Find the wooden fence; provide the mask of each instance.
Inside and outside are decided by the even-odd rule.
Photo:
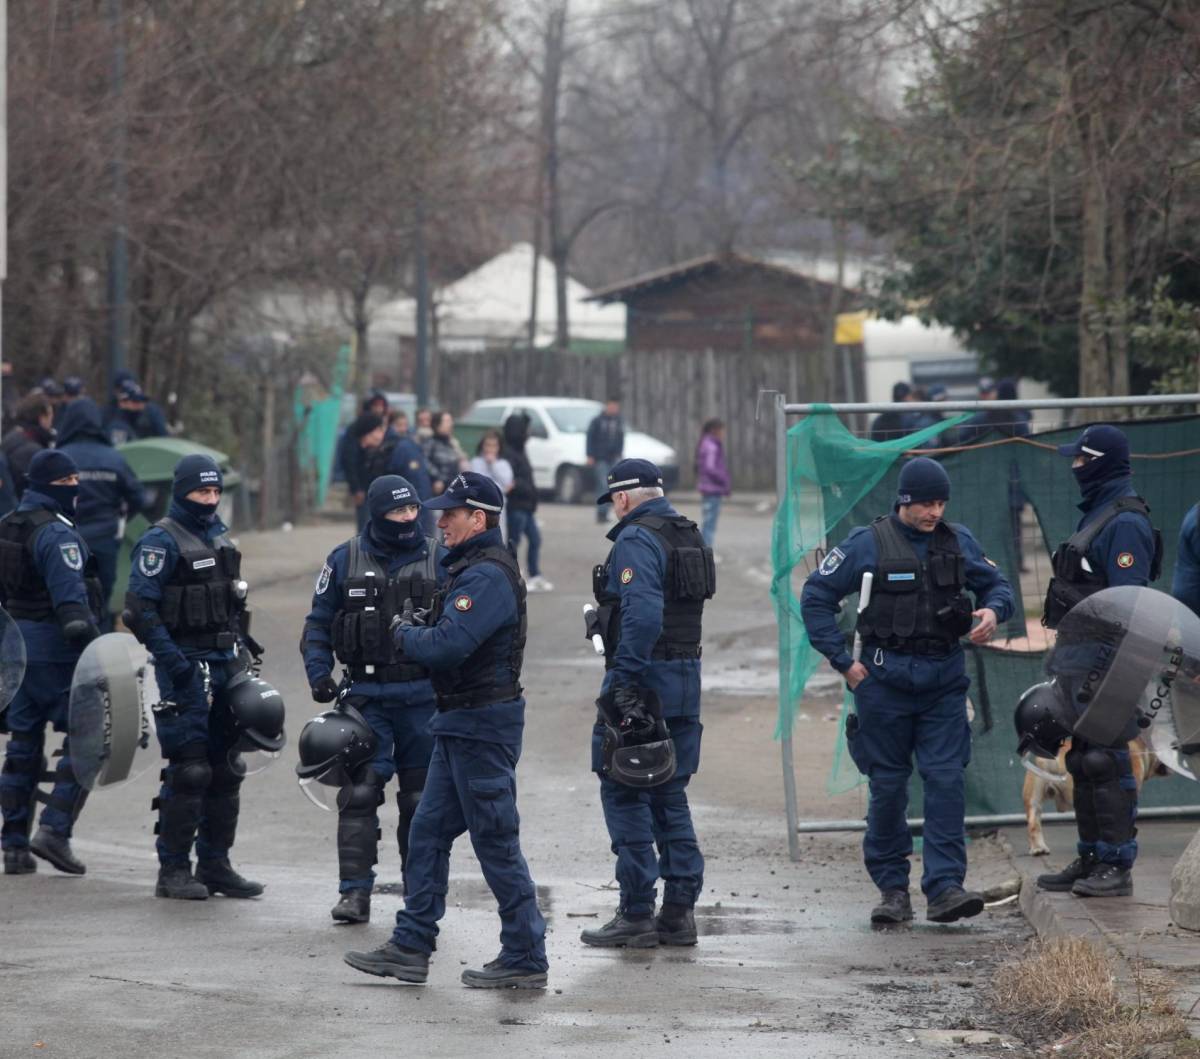
[[[440,354],[437,369],[437,392],[442,405],[460,416],[475,400],[512,395],[583,397],[602,401],[611,395],[620,398],[626,423],[671,445],[678,453],[682,485],[694,486],[693,456],[703,422],[716,416],[727,424],[726,452],[735,488],[745,490],[771,490],[774,486],[775,445],[772,416],[766,408],[761,421],[754,418],[760,390],[781,390],[791,401],[836,399],[839,393],[820,393],[816,379],[838,374],[820,370],[820,353],[708,352],[628,352],[619,356],[589,356],[539,351],[513,351],[479,354]]]

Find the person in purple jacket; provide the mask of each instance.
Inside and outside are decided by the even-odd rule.
[[[697,488],[701,495],[701,531],[705,544],[711,549],[715,547],[714,540],[722,499],[730,494],[730,479],[724,452],[725,425],[721,419],[712,418],[704,424],[696,452]]]

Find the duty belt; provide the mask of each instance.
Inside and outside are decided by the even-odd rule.
[[[870,640],[865,642],[864,647],[871,650],[880,649],[901,654],[942,658],[947,657],[960,648],[957,641],[950,642],[938,639],[930,638],[906,640],[890,645],[881,641]]]
[[[657,660],[699,659],[703,648],[698,644],[691,645],[667,644],[656,644],[652,651],[651,658]]]
[[[178,646],[205,650],[233,650],[236,646],[236,637],[232,631],[222,631],[214,633],[196,633],[192,634],[180,632],[171,634],[172,641]]]
[[[421,665],[409,663],[402,663],[391,665],[378,665],[354,664],[345,666],[350,678],[355,681],[382,683],[404,683],[429,678],[429,670]]]
[[[510,685],[489,687],[470,692],[437,696],[437,707],[439,712],[446,712],[459,709],[473,709],[518,698],[523,693],[519,684],[514,683]]]

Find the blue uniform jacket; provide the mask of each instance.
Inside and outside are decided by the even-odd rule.
[[[1182,523],[1180,530],[1171,590],[1174,597],[1200,616],[1200,521],[1200,504],[1189,510]]]
[[[317,579],[310,612],[307,617],[302,651],[307,678],[310,686],[332,673],[335,663],[330,632],[333,619],[341,604],[341,584],[346,575],[349,558],[349,541],[340,545],[330,553]],[[418,535],[415,547],[399,552],[382,550],[369,537],[370,522],[359,536],[360,547],[378,560],[390,576],[403,566],[424,560],[428,552],[427,538]],[[381,698],[403,698],[411,684],[423,685],[428,699],[428,681],[410,682],[406,684],[384,684],[360,681],[352,685],[350,693]],[[444,584],[448,576],[443,566],[439,571],[438,582]],[[439,561],[445,557],[447,550],[438,544],[437,555]]]
[[[1154,550],[1154,533],[1149,520],[1136,512],[1123,512],[1110,522],[1095,538],[1087,552],[1086,558],[1095,572],[1103,574],[1109,587],[1126,585],[1143,586],[1148,585]],[[1089,502],[1078,505],[1084,512],[1076,529],[1082,529],[1095,520],[1111,501],[1127,496],[1137,495],[1130,478],[1124,477],[1106,483]]]
[[[45,509],[56,514],[58,519],[45,525],[37,535],[33,550],[33,558],[38,574],[45,582],[55,609],[67,605],[79,605],[90,612],[83,572],[90,553],[82,537],[54,500],[36,490],[31,484],[26,489],[17,510],[22,511]],[[73,663],[78,659],[81,649],[67,645],[57,620],[41,621],[18,620],[17,624],[24,639],[27,661]]]
[[[132,553],[129,592],[149,605],[142,604],[142,614],[153,618],[157,604],[163,599],[165,585],[170,579],[180,554],[174,540],[165,529],[153,525],[139,540]],[[203,649],[177,646],[163,625],[156,623],[147,628],[144,642],[158,664],[175,678],[190,673],[193,660],[230,660],[236,656],[236,650]],[[208,525],[202,524],[173,501],[167,514],[195,536],[210,542],[228,531],[218,518]]]
[[[131,518],[144,508],[144,495],[141,485],[126,461],[113,447],[102,425],[100,410],[91,399],[81,398],[67,405],[62,417],[57,446],[73,458],[79,469],[80,487],[75,520],[81,534],[90,541],[116,541],[121,514]]]
[[[400,475],[410,482],[416,490],[419,498],[425,500],[433,496],[432,477],[422,449],[410,435],[400,435],[393,451],[388,468],[388,473]]]
[[[515,636],[518,620],[517,601],[505,572],[493,563],[481,563],[468,568],[450,581],[445,588],[446,603],[437,624],[429,627],[408,627],[398,631],[397,644],[406,658],[435,670],[452,669],[460,665],[497,631],[510,627]],[[455,736],[520,746],[523,731],[524,699],[518,698],[477,708],[438,711],[430,728],[435,735]],[[443,566],[451,566],[469,547],[504,547],[500,529],[492,529],[449,551],[442,560]],[[511,682],[498,657],[496,683],[505,684]]]
[[[829,659],[833,668],[843,673],[853,662],[836,620],[840,601],[859,590],[864,572],[877,573],[878,556],[874,536],[869,527],[857,527],[843,542],[830,552],[821,566],[807,578],[801,596],[802,616],[811,644]],[[1012,615],[1015,604],[1011,586],[999,570],[985,555],[982,548],[965,526],[949,523],[956,534],[965,561],[966,587],[975,597],[978,609],[991,608],[1000,624]],[[925,559],[931,535],[901,524],[901,529],[921,560]]]
[[[653,690],[659,695],[665,717],[695,717],[700,715],[700,659],[653,660],[651,654],[662,630],[667,553],[656,533],[630,520],[636,515],[674,516],[678,514],[664,496],[646,501],[614,526],[606,535],[615,542],[608,561],[607,589],[621,597],[621,631],[617,652],[602,684],[602,694],[613,687],[641,687]]]

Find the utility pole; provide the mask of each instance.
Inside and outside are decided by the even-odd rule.
[[[417,192],[415,204],[414,250],[416,279],[416,400],[418,408],[428,407],[430,398],[429,388],[429,337],[430,295],[425,226],[424,189]]]
[[[112,185],[115,226],[113,231],[109,265],[108,294],[110,317],[110,390],[117,373],[126,366],[129,326],[127,223],[128,203],[126,172],[127,132],[127,114],[125,96],[125,45],[122,0],[108,0],[108,14],[113,40],[111,86],[115,112],[115,130],[113,140]]]

